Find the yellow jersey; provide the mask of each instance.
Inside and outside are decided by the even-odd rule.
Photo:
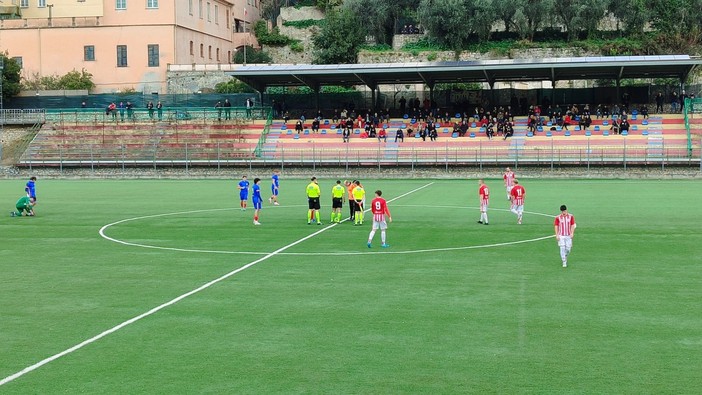
[[[332,191],[332,197],[335,198],[343,198],[346,192],[346,191],[345,187],[339,184],[337,184],[333,186]]]
[[[356,186],[353,190],[353,196],[355,200],[359,201],[364,199],[365,197],[365,191],[362,186]]]
[[[316,198],[320,197],[321,193],[320,187],[317,183],[311,182],[306,188],[307,197],[310,198]]]

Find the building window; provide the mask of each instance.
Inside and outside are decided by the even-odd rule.
[[[189,42],[190,55],[194,55],[194,42],[192,41]]]
[[[203,59],[204,57],[204,44],[200,44],[200,55]]]
[[[95,61],[95,49],[93,45],[88,45],[84,46],[84,61]]]
[[[147,0],[147,8],[152,9],[157,9],[158,7],[158,0]]]
[[[203,0],[198,0],[199,18],[202,19],[203,19]]]
[[[125,45],[118,45],[117,48],[117,67],[127,67],[127,46]]]
[[[211,61],[212,57],[212,46],[208,46],[208,57]]]
[[[218,63],[220,60],[220,50],[218,47],[216,50],[216,59]]]
[[[159,45],[157,44],[149,44],[148,47],[148,67],[159,67]]]
[[[219,12],[218,6],[216,3],[214,6],[214,18],[215,24],[219,24],[219,18],[218,16]]]
[[[38,7],[42,8],[46,7],[46,0],[38,0]]]
[[[13,60],[16,62],[20,69],[23,68],[23,58],[21,57],[12,57],[12,61]]]
[[[29,0],[21,0],[20,3],[20,7],[24,8],[28,8],[29,6]]]
[[[188,4],[189,6],[189,14],[192,15],[193,15],[193,0],[189,0]]]
[[[226,21],[226,25],[228,29],[230,25],[229,11],[227,10],[225,10]]]
[[[227,54],[227,62],[230,63],[232,62],[232,58],[231,51],[228,51]]]
[[[207,21],[210,22],[211,22],[211,6],[210,2],[207,2],[207,9],[206,7],[207,15]]]
[[[127,9],[127,0],[116,0],[115,3],[115,8],[118,10],[123,10]]]

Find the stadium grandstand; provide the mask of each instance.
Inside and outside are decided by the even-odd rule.
[[[644,93],[632,98],[631,103],[613,103],[598,114],[598,102],[583,104],[542,105],[534,103],[523,113],[512,110],[508,121],[514,130],[508,135],[491,121],[511,106],[492,94],[494,104],[485,109],[471,103],[458,111],[447,103],[441,103],[449,112],[428,107],[419,115],[392,107],[381,117],[374,117],[377,109],[350,110],[348,116],[353,122],[345,139],[343,126],[328,103],[296,103],[307,110],[285,115],[272,106],[258,106],[253,110],[241,106],[228,109],[205,107],[168,107],[160,117],[140,108],[126,117],[117,110],[91,109],[7,110],[3,120],[32,125],[32,138],[27,141],[17,165],[27,167],[67,167],[250,166],[254,165],[293,166],[430,166],[527,164],[544,166],[565,165],[692,165],[700,163],[699,99],[686,98],[682,113],[654,113],[650,95]],[[230,73],[261,92],[270,86],[308,86],[317,93],[324,85],[367,85],[373,93],[371,103],[377,103],[376,92],[382,84],[422,83],[428,85],[433,102],[433,87],[438,83],[463,81],[493,84],[498,81],[550,81],[584,79],[610,79],[616,81],[616,97],[620,97],[619,81],[624,78],[677,78],[683,81],[702,61],[688,56],[643,56],[637,57],[580,58],[437,63],[316,66],[312,65],[240,66]],[[314,125],[314,117],[303,114],[323,114]],[[624,118],[627,122],[626,128],[619,125]],[[556,102],[552,89],[550,103]]]

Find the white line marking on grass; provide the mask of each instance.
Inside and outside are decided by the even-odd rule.
[[[210,287],[236,274],[272,257],[323,232],[336,226],[338,224],[331,224],[298,240],[267,254],[260,258],[211,281],[197,288],[179,296],[146,312],[121,323],[97,335],[67,349],[32,365],[27,367],[20,371],[4,378],[0,382],[0,387],[57,359],[80,349],[129,325],[149,316],[186,298]],[[390,201],[396,200],[425,188],[433,184],[432,182],[398,196]]]
[[[555,235],[549,235],[530,239],[478,245],[450,247],[441,247],[426,249],[405,250],[399,251],[394,250],[372,251],[365,250],[359,251],[315,252],[281,252],[276,255],[305,256],[341,256],[387,254],[406,254],[440,252],[486,248],[491,248],[535,242],[555,237]],[[269,252],[214,250],[194,249],[156,246],[152,245],[129,242],[113,238],[105,235],[104,231],[110,227],[121,223],[143,219],[184,214],[196,213],[213,211],[232,210],[230,209],[205,209],[203,210],[197,210],[181,212],[160,214],[131,218],[122,220],[103,226],[99,232],[102,237],[110,241],[125,245],[145,248],[183,252],[223,254],[254,255],[265,255]],[[396,205],[393,207],[436,208],[465,209],[479,209],[479,207],[472,207],[437,205],[428,206],[426,205]],[[525,214],[529,214],[554,218],[554,215],[536,212],[524,211]],[[495,211],[511,211],[508,209],[492,208]],[[391,202],[406,195],[402,195],[389,201]],[[347,222],[350,218],[346,218],[340,222]],[[367,208],[364,212],[370,211]]]

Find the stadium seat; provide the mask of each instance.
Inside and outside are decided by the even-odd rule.
[[[604,130],[602,135],[604,136],[608,136],[609,134],[608,130]]]
[[[415,124],[417,121],[414,119],[413,118],[410,122],[411,124]]]
[[[576,125],[574,129],[576,131],[580,131],[581,129],[579,125]]]
[[[456,113],[455,116],[455,118],[460,118],[461,116],[461,114],[460,113]]]
[[[417,139],[421,138],[420,137],[419,133],[415,133],[414,137]]]
[[[324,125],[329,125],[330,124],[329,120],[324,120]]]
[[[546,133],[546,137],[552,137],[552,133],[553,132],[549,131]]]
[[[321,134],[325,135],[326,133],[327,135],[327,130],[326,129],[322,129],[321,132]]]
[[[581,117],[580,116],[576,116],[575,118],[576,119],[574,120],[579,122],[581,119]]]
[[[648,125],[648,120],[643,120],[642,123],[642,125]]]
[[[281,130],[286,130],[287,129],[287,125],[283,124],[281,127]]]
[[[388,124],[384,124],[383,127],[384,129],[388,129],[389,125],[388,127]]]
[[[457,138],[458,137],[458,133],[457,132],[453,132],[451,137],[453,138]]]
[[[332,129],[336,129],[336,125],[333,124],[329,127]]]
[[[343,132],[342,129],[337,129],[336,133],[340,135],[344,133]]]
[[[568,137],[572,135],[571,134],[570,131],[566,130],[564,134],[564,136]]]
[[[448,133],[449,131],[449,129],[448,128],[444,128],[443,131],[443,133]]]
[[[613,116],[612,114],[612,120],[614,121],[618,119],[618,115],[614,114]]]
[[[633,117],[634,116],[638,115],[638,110],[634,109],[632,112]]]
[[[309,129],[305,129],[304,132],[305,135],[309,135],[310,133]]]
[[[354,134],[360,135],[361,131],[360,133],[360,129],[355,129],[354,132]]]
[[[602,125],[604,126],[608,126],[609,124],[610,123],[606,120],[603,120]]]
[[[637,115],[635,114],[631,116],[631,120],[634,121],[632,120],[637,120]]]
[[[621,132],[621,135],[624,136],[628,136],[628,131],[625,130]]]
[[[546,123],[546,126],[553,126],[552,122],[550,121]]]
[[[594,128],[594,129],[596,132],[600,131],[600,126],[598,125],[597,124]]]
[[[485,133],[486,131],[487,130],[483,127],[482,126],[479,130],[480,133]]]
[[[407,127],[407,125],[403,123],[400,127],[402,129],[406,129]]]
[[[403,119],[408,119],[409,118],[408,114],[404,114],[403,117]]]
[[[299,139],[300,137],[298,134],[294,135],[293,139],[294,138],[295,139]]]
[[[435,128],[437,128],[437,129],[441,127],[441,124],[437,122],[436,124],[435,122]]]
[[[560,126],[556,126],[556,131],[560,132],[561,130],[562,132],[562,127]]]
[[[542,126],[538,126],[537,129],[537,131],[541,132],[543,131],[543,127]]]
[[[469,136],[471,138],[475,138],[476,136],[474,132],[471,132]]]
[[[632,130],[638,130],[638,126],[636,125],[632,125]]]
[[[527,137],[533,137],[534,136],[532,132],[528,132],[527,135]]]
[[[287,130],[287,133],[285,134],[291,135],[292,134],[292,130]]]
[[[590,137],[591,135],[591,133],[588,129],[585,133],[585,136]]]
[[[643,136],[647,136],[649,134],[647,130],[643,130],[642,133]]]
[[[471,126],[473,128],[477,127],[477,125],[474,121],[473,123],[472,121]]]

